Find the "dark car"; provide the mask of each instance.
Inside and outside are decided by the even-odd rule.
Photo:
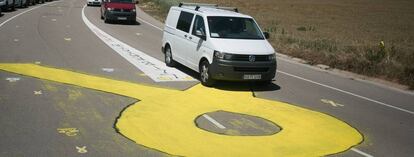
[[[111,21],[124,21],[133,24],[136,22],[136,8],[135,4],[138,2],[134,0],[103,0],[101,6],[101,19],[102,19],[107,23]]]

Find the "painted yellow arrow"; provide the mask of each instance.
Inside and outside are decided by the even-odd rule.
[[[128,82],[120,81],[58,69],[31,64],[0,64],[0,69],[15,73],[34,77],[112,93],[142,100],[127,108],[117,121],[116,126],[122,134],[140,144],[155,149],[175,155],[195,157],[221,157],[237,156],[242,157],[250,157],[254,156],[267,157],[283,156],[281,157],[300,156],[308,157],[315,156],[323,156],[344,151],[361,142],[363,137],[357,130],[345,123],[331,116],[285,103],[255,98],[249,92],[227,91],[205,87],[198,85],[185,91],[180,91],[147,86]],[[279,125],[282,129],[278,134],[265,136],[229,136],[216,134],[197,128],[194,121],[199,115],[220,110],[262,117]]]

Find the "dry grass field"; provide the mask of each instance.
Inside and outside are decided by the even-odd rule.
[[[241,12],[253,16],[258,22],[262,29],[271,33],[271,42],[278,52],[307,60],[311,64],[325,64],[335,68],[346,70],[369,76],[377,77],[407,85],[414,89],[414,0],[291,0],[287,1],[283,0],[187,0],[192,2],[215,3],[221,5],[238,7]],[[169,6],[178,4],[178,0],[143,0],[141,7],[149,13],[163,21],[168,10]]]

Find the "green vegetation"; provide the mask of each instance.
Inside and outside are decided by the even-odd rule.
[[[339,0],[335,1],[327,0],[294,0],[290,1],[276,0],[187,0],[192,2],[215,3],[224,6],[236,6],[242,12],[253,16],[264,30],[271,33],[270,43],[276,48],[278,52],[305,59],[311,64],[325,64],[331,67],[346,70],[365,75],[384,79],[407,85],[414,90],[414,8],[414,1],[410,0]],[[171,5],[178,5],[178,0],[143,0],[143,9],[163,21]]]

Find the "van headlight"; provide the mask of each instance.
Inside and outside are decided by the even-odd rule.
[[[214,57],[218,59],[224,59],[225,53],[218,51],[214,51]]]
[[[214,57],[218,59],[229,60],[231,60],[232,56],[231,54],[223,52],[218,51],[214,51]]]
[[[107,8],[108,11],[110,11],[114,10],[114,8]]]
[[[132,9],[132,12],[136,12],[136,9]]]
[[[271,61],[277,60],[276,59],[276,55],[274,54],[272,54],[268,56],[268,60]]]

